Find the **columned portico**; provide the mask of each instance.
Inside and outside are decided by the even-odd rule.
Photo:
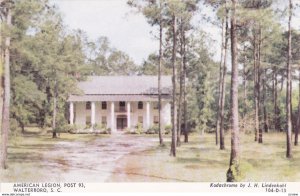
[[[131,126],[131,116],[130,118],[131,107],[130,102],[127,102],[127,126],[130,130]]]
[[[157,103],[158,103],[157,76],[91,76],[85,81],[79,82],[78,87],[84,94],[71,94],[68,99],[69,105],[69,120],[70,124],[80,125],[77,128],[81,130],[110,131],[112,132],[130,130],[131,132],[140,131],[146,131],[152,126],[157,125],[159,118]],[[161,116],[162,122],[161,126],[170,124],[171,115],[170,108],[172,81],[172,76],[161,76],[161,89],[162,111]]]
[[[74,121],[74,103],[72,102],[70,102],[69,112],[70,114],[70,124],[73,125]]]

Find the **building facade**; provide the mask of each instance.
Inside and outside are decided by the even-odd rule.
[[[78,83],[78,86],[81,92],[75,95],[70,95],[69,100],[70,108],[70,124],[83,125],[102,125],[110,128],[112,132],[117,131],[121,131],[125,129],[133,129],[140,123],[145,131],[146,130],[159,122],[158,107],[158,92],[157,88],[158,84],[157,80],[157,76],[92,76],[86,81]],[[161,81],[161,92],[162,96],[161,115],[161,124],[163,127],[171,124],[171,109],[170,105],[171,95],[171,76],[162,76]]]

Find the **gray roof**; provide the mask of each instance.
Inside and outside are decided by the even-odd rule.
[[[83,93],[83,95],[72,95],[69,97],[69,101],[107,101],[126,98],[131,100],[143,99],[149,99],[151,95],[153,100],[153,96],[158,95],[158,80],[157,76],[91,76],[85,81],[78,83],[78,87]],[[171,94],[172,84],[172,76],[161,76],[161,84],[162,94],[167,95],[167,96]],[[131,94],[130,98],[127,96]],[[112,97],[116,95],[118,97]]]
[[[97,101],[158,101],[158,96],[156,95],[81,95],[83,96],[76,95],[72,95],[69,97],[69,101],[74,102],[78,102]],[[172,96],[168,95],[162,95],[162,100],[170,100]]]

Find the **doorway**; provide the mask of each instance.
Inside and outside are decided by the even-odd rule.
[[[127,128],[127,116],[125,115],[121,115],[117,116],[117,129],[118,131],[122,131]]]

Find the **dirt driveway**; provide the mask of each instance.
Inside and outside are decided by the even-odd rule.
[[[63,139],[63,135],[60,140],[54,141],[50,138],[41,138],[37,140],[33,140],[35,136],[24,137],[20,145],[9,147],[9,169],[2,175],[3,182],[14,181],[48,181],[66,181],[89,182],[105,182],[114,171],[117,160],[128,154],[145,150],[158,145],[158,140],[154,137],[149,137],[133,135],[115,134],[117,135],[103,136],[95,136],[91,135],[86,139],[82,141],[74,139]],[[81,137],[81,135],[77,135],[76,137]],[[83,135],[82,137],[88,137]]]

